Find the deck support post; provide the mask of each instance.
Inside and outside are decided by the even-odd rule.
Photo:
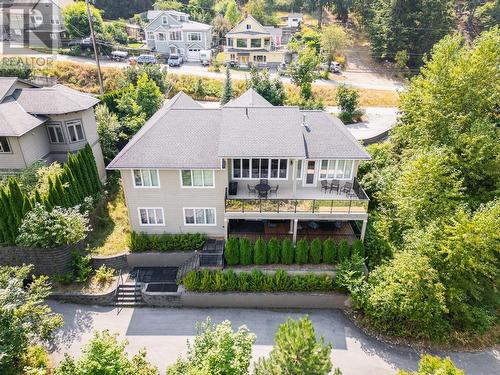
[[[226,240],[228,239],[229,223],[228,225],[229,221],[227,218],[224,218],[224,239]]]
[[[293,222],[293,234],[292,241],[294,245],[296,244],[297,240],[297,233],[298,223],[298,219],[294,219]]]
[[[292,218],[290,221],[290,225],[289,234],[293,234],[294,230],[294,221]]]
[[[367,223],[367,219],[363,220],[363,222],[361,231],[360,240],[364,242],[365,235],[366,231]]]

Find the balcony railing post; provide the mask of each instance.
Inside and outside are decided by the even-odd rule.
[[[262,210],[262,199],[259,199],[259,211],[261,214]]]
[[[348,212],[350,215],[351,211],[352,199],[350,199],[349,202],[349,208]]]
[[[294,202],[294,213],[298,212],[297,211],[297,205],[298,201],[296,199]]]
[[[333,210],[333,202],[335,201],[331,200],[330,214],[332,214]]]
[[[277,204],[277,213],[281,212],[280,211],[280,202],[278,199]]]
[[[313,198],[312,212],[313,214],[315,211],[315,201]]]
[[[245,201],[241,200],[241,212],[244,213],[245,212],[244,209],[244,202]]]

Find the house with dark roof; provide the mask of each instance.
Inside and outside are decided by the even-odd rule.
[[[250,15],[249,15],[226,34],[226,45],[224,49],[224,59],[226,63],[233,63],[240,66],[271,67],[277,66],[284,61],[284,55],[286,51],[282,47],[282,30],[271,26],[264,26]]]
[[[68,152],[73,153],[83,149],[88,142],[92,148],[101,179],[105,180],[105,171],[103,158],[99,140],[94,112],[94,106],[100,101],[94,97],[77,91],[62,85],[57,85],[50,87],[40,87],[22,79],[7,77],[0,77],[0,172],[9,173],[21,170],[40,160],[50,163],[55,161],[62,162],[66,160]]]
[[[251,88],[240,97],[219,108],[205,108],[182,92],[173,97],[152,117],[120,152],[107,168],[120,171],[132,230],[147,233],[174,233],[203,232],[210,236],[224,238],[233,236],[290,238],[294,241],[302,237],[317,238],[336,237],[350,241],[364,237],[367,220],[368,199],[356,178],[359,163],[371,157],[338,119],[323,111],[305,110],[290,106],[273,106]]]
[[[66,45],[69,39],[67,31],[64,26],[63,17],[63,9],[74,3],[74,0],[9,0],[2,2],[0,9],[0,39],[13,41],[23,43],[23,46],[52,48],[56,49]]]

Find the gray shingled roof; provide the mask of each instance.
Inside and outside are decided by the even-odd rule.
[[[302,116],[302,120],[307,125],[302,127],[302,131],[304,138],[306,149],[307,158],[314,159],[324,159],[327,154],[329,159],[353,159],[370,160],[370,156],[353,136],[341,121],[337,118],[323,111],[305,111],[301,111]]]
[[[18,78],[12,77],[0,77],[0,101],[2,100],[16,82]]]
[[[251,107],[255,106],[260,107],[272,107],[272,104],[270,103],[255,91],[254,89],[250,88],[244,93],[239,97],[231,100],[223,106],[228,107]]]
[[[0,136],[20,136],[37,127],[47,120],[45,117],[37,117],[29,114],[11,97],[7,97],[0,105]]]
[[[261,157],[269,156],[284,157],[305,157],[304,145],[302,139],[300,123],[301,116],[298,107],[251,107],[247,108],[222,108],[223,116],[218,151],[219,157],[248,157],[252,156]]]
[[[341,121],[321,111],[302,111],[297,107],[275,107],[261,104],[266,100],[255,92],[249,90],[240,97],[242,106],[236,105],[239,99],[234,100],[230,105],[215,109],[207,109],[202,107],[183,93],[178,94],[168,102],[152,117],[108,166],[109,169],[149,168],[170,169],[190,168],[209,169],[217,169],[221,167],[221,157],[282,157],[320,159],[369,159],[370,157],[364,149],[352,136]]]
[[[92,107],[100,101],[97,98],[80,92],[62,85],[57,85],[47,88],[26,88],[16,90],[13,96],[18,102],[28,113],[48,115],[55,114],[63,114],[73,112],[81,111]]]

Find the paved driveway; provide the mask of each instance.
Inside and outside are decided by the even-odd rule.
[[[332,359],[335,367],[340,367],[344,375],[357,374],[394,374],[398,368],[416,370],[420,354],[410,349],[389,346],[367,337],[344,317],[340,311],[332,310],[310,310],[280,311],[241,309],[184,309],[151,308],[123,309],[118,315],[116,309],[110,308],[49,302],[54,311],[64,315],[65,325],[57,334],[52,356],[56,363],[60,361],[64,353],[78,354],[82,345],[88,341],[94,330],[108,329],[128,339],[129,343],[128,349],[132,354],[144,346],[147,350],[149,360],[160,368],[163,373],[166,366],[172,364],[178,356],[186,352],[186,340],[195,336],[195,323],[210,316],[215,323],[227,319],[236,327],[245,324],[258,336],[253,351],[254,358],[268,354],[272,346],[276,329],[289,316],[296,319],[308,313],[315,325],[317,333],[333,344]],[[454,353],[450,355],[457,365],[465,369],[467,374],[500,374],[500,352],[492,350],[475,353]]]

